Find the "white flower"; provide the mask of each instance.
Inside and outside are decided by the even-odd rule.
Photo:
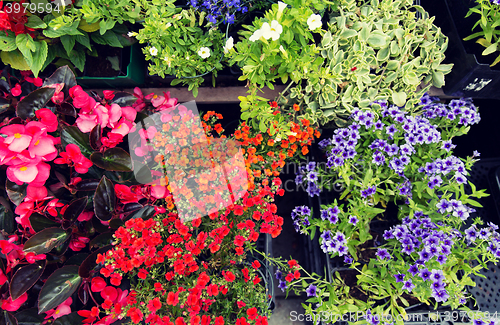
[[[204,59],[210,57],[210,49],[207,47],[202,47],[198,52],[199,55]]]
[[[283,11],[287,6],[288,5],[280,1],[278,1],[278,9],[277,18],[279,19],[281,16]]]
[[[156,56],[158,53],[158,49],[157,51],[156,47],[151,47],[149,51],[151,52],[149,53],[153,56]]]
[[[263,34],[262,29],[259,29],[257,30],[253,33],[253,35],[248,39],[252,42],[254,42],[262,37]]]
[[[317,14],[313,14],[308,18],[307,23],[308,25],[310,30],[314,30],[322,26],[321,17],[321,16]]]
[[[284,49],[282,45],[280,45],[279,49],[282,54],[287,58],[287,53],[285,49]]]
[[[128,37],[134,37],[138,34],[135,32],[128,32],[127,36],[128,34]]]
[[[226,41],[226,43],[223,49],[224,49],[224,53],[226,54],[232,49],[234,44],[234,40],[233,37],[229,37]]]
[[[166,24],[166,28],[168,29],[172,24],[170,22]]]
[[[270,26],[268,23],[264,23],[261,29],[262,29],[263,36],[266,40],[270,38],[274,41],[278,40],[280,35],[281,34],[283,29],[282,27],[277,20],[273,20]]]

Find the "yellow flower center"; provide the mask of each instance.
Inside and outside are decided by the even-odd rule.
[[[118,129],[120,129],[122,127],[121,123],[117,128]]]
[[[55,313],[56,314],[60,313],[60,310],[56,310]]]
[[[37,140],[34,145],[35,145],[35,146],[39,144],[40,142],[41,141]]]
[[[21,167],[18,169],[21,171],[26,171],[28,168],[25,166]]]
[[[14,136],[17,140],[18,139],[21,137],[21,134],[19,133],[15,133]]]

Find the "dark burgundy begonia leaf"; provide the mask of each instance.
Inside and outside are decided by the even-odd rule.
[[[96,216],[100,219],[104,221],[110,220],[112,216],[116,206],[116,197],[113,182],[104,176],[103,176],[100,181],[95,193],[94,198],[94,211]]]
[[[130,156],[126,151],[118,147],[106,149],[103,153],[97,152],[93,153],[90,158],[93,163],[97,166],[103,169],[110,171],[128,172],[132,171],[132,162]]]
[[[56,90],[55,88],[41,88],[32,92],[22,99],[18,104],[16,110],[16,115],[22,119],[26,119],[35,117],[35,111],[46,106],[47,102],[51,99],[54,94]]]
[[[82,280],[78,273],[79,266],[74,265],[65,266],[57,270],[49,277],[40,291],[38,303],[38,309],[39,313],[45,312],[56,307],[62,303],[76,291]]]
[[[37,254],[42,254],[50,252],[54,248],[63,243],[68,239],[71,234],[71,231],[66,231],[60,228],[55,227],[42,230],[31,237],[24,245],[23,251],[28,252],[33,252]]]
[[[29,264],[18,269],[14,275],[11,281],[10,286],[10,290],[11,296],[13,300],[17,299],[34,285],[38,280],[42,274],[45,268],[46,260],[37,263]]]

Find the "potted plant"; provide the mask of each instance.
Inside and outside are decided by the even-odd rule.
[[[498,5],[484,1],[440,1],[432,3],[426,0],[420,3],[436,18],[436,23],[450,39],[446,63],[454,63],[454,68],[447,78],[447,84],[443,89],[446,94],[452,96],[461,96],[479,98],[499,98],[496,90],[500,74],[495,66],[491,66],[495,61],[489,53],[494,53],[496,45],[496,31],[492,21]],[[471,41],[480,37],[476,42]],[[477,31],[479,27],[483,31]]]
[[[363,2],[359,5],[354,1],[341,1],[332,7],[328,17],[324,14],[325,6],[318,7],[314,13],[311,8],[317,3],[307,3],[300,6],[290,2],[291,10],[282,5],[267,13],[265,21],[260,21],[243,34],[245,38],[235,45],[235,52],[229,55],[243,68],[243,77],[260,87],[280,77],[283,82],[291,81],[278,101],[284,111],[293,112],[295,103],[301,108],[300,114],[322,126],[330,122],[343,123],[355,106],[366,107],[374,100],[392,100],[400,106],[414,105],[431,84],[440,88],[444,83],[444,75],[450,71],[451,65],[441,65],[447,45],[447,39],[420,6],[413,6],[411,1],[397,1]],[[256,30],[273,21],[280,25],[276,33],[262,37]],[[312,33],[318,33],[322,39],[316,40]],[[318,16],[317,11],[323,13],[325,17]],[[424,87],[416,91],[423,81]],[[417,12],[422,16],[417,19]]]
[[[128,27],[122,24],[115,24],[116,20],[111,23],[101,20],[107,24],[101,29],[98,21],[89,22],[78,4],[67,4],[54,3],[36,6],[22,1],[4,4],[3,10],[6,20],[1,28],[0,35],[2,41],[0,47],[3,62],[18,70],[30,70],[34,73],[35,77],[51,63],[60,66],[67,64],[71,65],[74,70],[78,69],[83,73],[87,55],[96,56],[95,44],[99,44],[121,48],[132,45],[131,39],[127,37]]]
[[[283,195],[279,173],[286,160],[304,153],[316,135],[307,120],[282,124],[278,133],[264,132],[243,123],[229,139],[221,135],[220,115],[210,111],[200,116],[168,94],[144,96],[137,87],[132,95],[124,92],[104,91],[104,98],[93,97],[83,91],[68,67],[61,67],[41,85],[33,78],[17,79],[6,73],[2,83],[2,146],[4,154],[1,158],[5,186],[0,215],[1,234],[0,301],[3,311],[2,317],[12,323],[27,321],[41,324],[50,320],[58,322],[109,324],[119,320],[144,321],[157,324],[201,322],[246,324],[250,322],[266,324],[270,301],[262,275],[268,273],[254,251],[260,233],[278,237],[283,222],[273,201],[274,195]],[[297,264],[291,263],[289,267],[295,279],[300,277]],[[161,124],[156,126],[148,124],[157,117]],[[287,134],[287,141],[276,138]]]
[[[407,112],[385,101],[374,102],[369,109],[355,109],[351,117],[351,125],[336,130],[331,138],[322,140],[319,145],[326,151],[327,160],[322,169],[312,161],[300,171],[296,181],[306,183],[310,195],[314,196],[336,184],[344,186],[340,199],[322,207],[317,219],[311,219],[311,210],[306,207],[297,207],[292,214],[296,229],[312,237],[319,232],[321,248],[333,258],[339,256],[350,269],[335,272],[330,282],[312,274],[302,278],[306,283],[295,282],[288,286],[303,288],[317,308],[307,305],[307,312],[318,317],[323,313],[330,315],[342,315],[349,312],[359,312],[371,324],[384,320],[402,323],[406,314],[405,308],[419,301],[431,306],[444,305],[456,309],[466,303],[466,286],[474,286],[471,274],[475,275],[491,261],[497,262],[499,235],[494,224],[485,225],[480,216],[472,218],[473,208],[480,205],[473,199],[485,196],[484,190],[478,191],[471,182],[471,194],[464,193],[464,186],[467,182],[467,172],[475,160],[472,156],[462,160],[452,154],[452,138],[467,133],[469,126],[480,121],[477,109],[468,99],[453,100],[447,105],[437,102],[435,98],[426,95],[421,98],[419,107]],[[387,215],[389,204],[397,204],[396,215]],[[376,220],[385,221],[384,228],[375,227]]]

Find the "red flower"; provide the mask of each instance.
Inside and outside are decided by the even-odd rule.
[[[295,260],[292,260],[288,261],[288,264],[292,269],[296,267],[299,267],[298,262]]]
[[[11,91],[12,95],[16,97],[21,95],[22,92],[21,87],[19,83],[17,83],[14,88],[11,89]]]
[[[231,271],[226,271],[228,272],[223,272],[223,275],[226,281],[231,282],[233,282],[234,281],[236,277],[235,276]]]
[[[261,265],[261,263],[257,260],[256,260],[252,263],[252,267],[255,269],[258,269]]]
[[[139,270],[138,277],[144,280],[145,278],[146,280],[146,278],[149,273],[148,271],[142,268]]]
[[[10,297],[6,300],[0,300],[2,309],[8,311],[17,311],[20,307],[22,305],[26,302],[27,298],[27,294],[25,291],[25,293],[15,300],[12,300],[12,297]]]
[[[236,325],[249,325],[251,324],[247,322],[246,318],[242,317],[238,319],[237,318]]]
[[[238,308],[240,308],[240,309],[246,306],[246,305],[247,304],[242,301],[237,301]]]
[[[212,284],[208,286],[207,291],[208,295],[211,296],[217,296],[219,292],[218,289],[217,285],[216,284]]]
[[[253,307],[247,310],[248,319],[249,318],[251,320],[255,320],[257,317],[258,316],[257,313],[258,312],[256,307]]]
[[[111,279],[110,278],[110,283],[115,286],[119,286],[121,283],[122,277],[123,276],[117,273],[114,273],[110,275]]]
[[[94,292],[99,292],[103,290],[106,286],[106,282],[100,277],[94,277],[91,282],[91,291]]]
[[[167,296],[167,303],[168,305],[172,305],[174,306],[178,304],[179,303],[178,294],[179,293],[169,292]]]
[[[154,288],[156,292],[164,290],[163,289],[163,288],[162,284],[157,282],[157,283],[154,284]]]
[[[132,307],[127,313],[127,314],[135,324],[139,323],[143,318],[143,314],[142,313],[138,308],[134,307]]]
[[[150,300],[147,306],[147,307],[151,312],[155,312],[161,308],[161,303],[159,297],[157,297],[152,300]]]
[[[297,269],[294,273],[294,277],[295,279],[299,279],[300,277],[300,273]]]
[[[77,145],[73,144],[68,144],[66,147],[66,152],[61,152],[60,155],[63,158],[58,158],[54,160],[54,163],[59,164],[67,164],[75,167],[75,171],[79,173],[84,174],[88,172],[88,169],[94,164],[90,160],[83,156],[80,149]]]
[[[243,245],[246,240],[243,236],[239,235],[238,235],[236,236],[235,237],[234,244],[237,246],[243,246]]]
[[[351,67],[351,71],[353,71],[357,70],[357,67],[353,67],[352,69]]]
[[[222,316],[220,316],[216,318],[214,324],[215,325],[224,325],[224,320]]]

